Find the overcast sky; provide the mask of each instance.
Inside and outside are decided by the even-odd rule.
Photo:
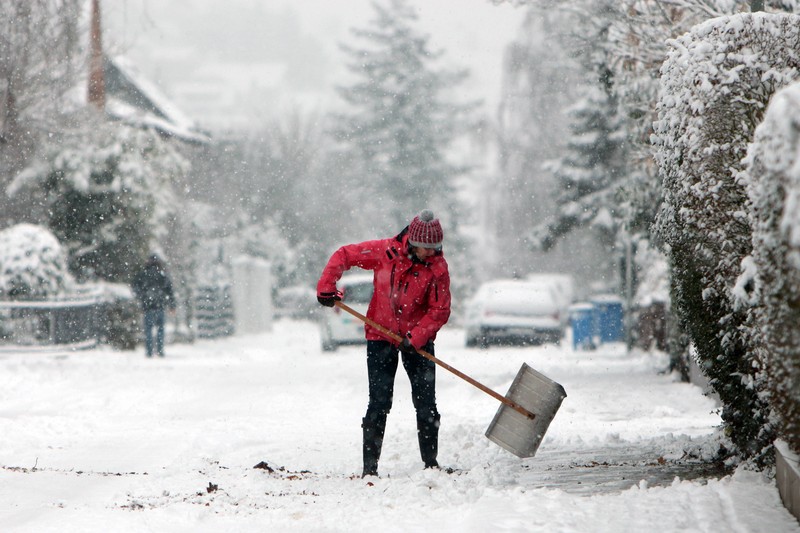
[[[349,40],[349,28],[365,26],[372,17],[371,0],[169,0],[115,0],[102,2],[105,47],[112,53],[123,53],[135,62],[140,71],[161,87],[188,114],[207,127],[241,126],[280,113],[285,109],[324,110],[337,103],[334,87],[345,72],[339,44]],[[501,84],[501,68],[504,47],[515,37],[524,16],[524,10],[505,4],[496,5],[489,0],[411,0],[419,15],[421,27],[430,34],[432,49],[444,49],[446,62],[451,66],[468,68],[473,76],[462,88],[465,97],[485,99],[487,113],[494,114]]]

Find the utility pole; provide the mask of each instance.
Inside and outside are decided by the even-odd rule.
[[[623,222],[621,229],[621,238],[624,249],[624,266],[620,265],[623,271],[619,289],[624,297],[622,324],[627,353],[630,354],[634,341],[634,330],[635,326],[634,313],[634,253],[633,232],[631,226],[631,221],[633,216],[630,197],[626,190],[620,202],[622,206]]]
[[[88,91],[88,103],[95,106],[100,110],[105,110],[105,88],[103,62],[103,56],[101,24],[99,0],[92,0],[91,24],[90,37],[90,55]]]

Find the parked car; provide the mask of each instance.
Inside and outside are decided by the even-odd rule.
[[[537,282],[510,280],[495,280],[484,283],[467,304],[465,325],[466,333],[466,346],[471,347],[486,347],[492,344],[527,344],[558,343],[564,335],[565,325],[562,315],[562,306],[560,296],[554,286]]]
[[[316,292],[312,287],[298,285],[279,288],[275,293],[273,301],[274,314],[276,318],[313,319],[318,311],[319,305],[316,298]]]
[[[524,280],[536,283],[554,286],[557,293],[562,304],[565,309],[570,305],[574,303],[575,297],[575,285],[573,277],[569,274],[549,273],[534,273],[528,275]]]
[[[549,273],[534,273],[527,276],[524,280],[534,283],[538,283],[547,286],[553,287],[557,296],[560,307],[560,316],[565,327],[569,324],[569,308],[575,301],[575,286],[573,277],[569,274]]]
[[[334,306],[333,310],[323,310],[320,322],[320,330],[321,346],[323,351],[334,351],[341,345],[366,343],[363,322]],[[342,301],[355,310],[362,314],[366,315],[367,309],[373,293],[373,274],[347,274],[338,282],[338,287],[343,293]]]

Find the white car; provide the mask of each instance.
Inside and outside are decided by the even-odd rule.
[[[574,279],[570,274],[547,273],[534,273],[527,276],[524,280],[536,283],[554,286],[562,306],[565,309],[575,302],[575,286]]]
[[[341,345],[366,343],[364,325],[362,321],[335,307],[331,310],[323,309],[321,314],[320,329],[321,346],[323,351],[334,351]],[[343,292],[342,302],[365,316],[373,293],[373,274],[345,274],[337,285],[339,290]]]
[[[569,308],[575,301],[575,287],[574,278],[568,274],[546,273],[536,273],[528,275],[524,280],[544,285],[552,286],[558,298],[560,306],[560,312],[563,323],[566,329],[569,323]]]
[[[314,319],[319,310],[319,305],[316,299],[316,291],[310,287],[297,285],[293,286],[283,287],[277,290],[273,302],[273,307],[275,318],[310,319]]]
[[[524,344],[558,343],[564,335],[565,323],[563,319],[561,299],[555,287],[537,282],[507,279],[490,281],[483,284],[467,304],[465,327],[466,331],[466,346],[471,347],[486,347],[492,344]]]

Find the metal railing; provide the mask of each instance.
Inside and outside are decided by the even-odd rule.
[[[102,294],[89,292],[72,297],[49,300],[26,301],[0,300],[0,351],[39,351],[51,349],[65,350],[91,348],[97,344],[97,332],[98,310],[103,300]]]

